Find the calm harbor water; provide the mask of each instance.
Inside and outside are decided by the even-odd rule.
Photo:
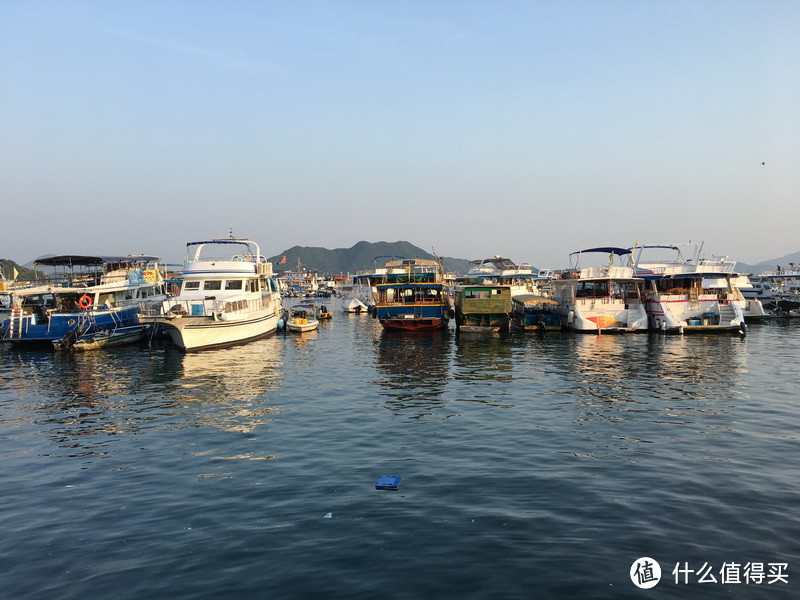
[[[121,348],[85,354],[57,354],[0,348],[0,454],[3,466],[0,519],[5,542],[0,550],[1,598],[644,598],[784,598],[800,596],[800,466],[799,419],[800,322],[776,322],[752,326],[748,336],[591,336],[566,334],[490,337],[455,334],[385,334],[373,318],[340,313],[311,334],[282,334],[244,346],[184,356],[169,345]],[[650,591],[635,587],[628,572],[639,557],[653,557],[662,567],[662,581]],[[786,582],[745,583],[744,564],[787,563]],[[694,573],[674,584],[675,563],[696,571],[708,563],[718,583],[698,583]],[[399,491],[375,491],[375,480],[384,473],[404,476]],[[741,564],[741,583],[720,583],[723,563]]]

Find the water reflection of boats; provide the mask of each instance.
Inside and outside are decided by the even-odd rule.
[[[230,431],[250,432],[259,425],[269,422],[276,409],[268,403],[267,393],[280,387],[282,379],[280,346],[280,340],[272,337],[251,344],[210,351],[200,354],[170,352],[182,358],[176,364],[175,378],[168,388],[167,396],[182,402],[204,402],[203,410],[195,412],[198,423]]]
[[[59,449],[56,453],[72,456],[107,453],[110,440],[152,429],[164,430],[209,427],[226,431],[249,432],[270,421],[277,409],[269,401],[269,394],[279,388],[282,382],[281,340],[269,338],[246,345],[199,354],[184,354],[170,345],[156,349],[164,356],[156,361],[146,349],[131,347],[112,348],[102,353],[62,353],[54,355],[15,352],[11,354],[18,370],[23,369],[30,373],[21,383],[17,392],[25,411],[41,411],[48,421],[46,429]],[[49,398],[46,408],[31,408],[25,396]],[[36,376],[39,369],[47,369],[47,374]]]
[[[674,417],[675,401],[686,401],[692,404],[701,399],[704,410],[721,398],[729,396],[736,383],[736,374],[744,370],[747,354],[739,338],[706,334],[688,337],[660,336],[581,336],[569,338],[573,346],[568,366],[575,374],[574,386],[576,395],[591,403],[629,403],[630,410],[642,410],[641,381],[657,381],[659,385],[653,385],[650,394],[653,398],[669,399],[672,403],[658,407]],[[720,369],[719,356],[726,356],[728,363],[724,369]]]
[[[596,440],[596,449],[581,456],[596,459],[625,459],[636,461],[637,455],[671,451],[680,453],[681,443],[687,433],[717,437],[732,422],[728,416],[738,383],[738,374],[747,370],[747,348],[738,337],[699,334],[695,336],[578,336],[566,338],[571,347],[566,365],[570,373],[565,381],[570,387],[570,402],[576,423],[582,435]],[[653,439],[665,439],[659,431],[669,427],[669,439],[675,442],[672,449],[652,447]],[[720,369],[719,360],[723,355],[726,360],[726,368]]]
[[[419,336],[412,333],[388,331],[384,330],[377,346],[378,353],[376,363],[380,378],[375,382],[383,395],[387,396],[386,405],[393,413],[405,415],[414,418],[422,418],[431,415],[440,415],[445,403],[441,398],[444,392],[449,375],[450,361],[447,350],[450,338],[447,334],[428,336]]]
[[[475,392],[472,396],[463,399],[488,404],[499,405],[498,399],[505,396],[509,393],[501,388],[491,386],[510,383],[514,376],[513,353],[512,345],[505,336],[458,336],[455,340],[455,352],[453,358],[453,378],[470,384],[475,387]]]

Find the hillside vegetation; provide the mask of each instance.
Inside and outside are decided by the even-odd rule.
[[[299,257],[301,267],[311,271],[334,275],[352,273],[361,270],[373,269],[376,265],[381,267],[392,257],[436,259],[433,254],[404,241],[393,242],[372,242],[361,241],[350,248],[327,249],[318,247],[294,246],[275,256],[269,258],[276,272],[296,269]],[[448,257],[441,257],[446,271],[465,272],[469,269],[469,260],[459,259]],[[281,262],[285,256],[285,262]]]
[[[11,260],[7,259],[0,259],[0,272],[5,279],[10,280],[14,280],[14,269],[17,269],[17,280],[33,280],[37,278],[37,273],[35,270],[23,267]]]

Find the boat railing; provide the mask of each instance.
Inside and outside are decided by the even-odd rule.
[[[627,302],[627,299],[621,294],[612,294],[614,295],[596,296],[577,296],[575,299],[576,304],[584,305],[605,304],[617,304]],[[632,298],[636,298],[635,293]]]
[[[406,305],[410,304],[417,305],[441,305],[447,302],[446,298],[443,296],[441,297],[403,297],[385,298],[379,299],[378,303],[384,305],[389,305],[393,306],[398,305]]]
[[[173,318],[177,317],[190,316],[210,317],[222,315],[244,314],[256,311],[271,306],[271,300],[267,297],[255,299],[243,299],[227,301],[210,298],[200,298],[188,300],[177,300],[173,299],[159,302],[143,301],[139,303],[140,315],[145,318],[162,317]]]
[[[441,275],[437,271],[431,270],[419,270],[408,273],[390,273],[386,275],[382,283],[394,284],[417,283],[441,283]]]
[[[47,286],[57,288],[90,288],[103,285],[132,283],[133,284],[156,283],[159,279],[158,275],[145,275],[139,272],[135,272],[116,274],[89,273],[59,274],[49,275],[35,279],[17,281],[7,285],[11,291],[32,287]]]

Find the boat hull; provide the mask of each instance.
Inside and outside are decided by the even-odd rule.
[[[644,305],[637,303],[627,303],[623,301],[615,301],[609,298],[596,298],[588,301],[581,299],[575,302],[562,305],[562,313],[565,318],[565,324],[568,328],[581,333],[613,333],[648,332],[648,320]]]
[[[410,331],[427,330],[447,327],[449,322],[449,307],[441,304],[429,304],[425,305],[378,305],[375,309],[376,316],[382,325],[387,329]]]
[[[741,332],[745,331],[744,316],[742,308],[743,301],[733,301],[720,304],[714,296],[691,299],[687,296],[669,295],[667,296],[652,296],[646,300],[645,305],[648,317],[650,329],[655,331],[684,333],[703,332],[718,332],[722,333]]]
[[[381,324],[387,329],[401,331],[428,331],[442,329],[447,326],[447,320],[442,317],[416,317],[412,316],[408,318],[400,317],[381,319]]]
[[[9,341],[15,344],[42,344],[60,342],[70,335],[87,336],[100,332],[111,331],[138,325],[139,321],[139,308],[137,304],[109,309],[94,309],[71,312],[57,312],[52,314],[47,323],[39,323],[36,315],[26,314],[20,318],[16,316],[13,325],[10,320],[5,323],[5,341]]]
[[[245,318],[238,320],[227,320],[215,319],[211,316],[192,317],[188,316],[170,319],[164,318],[159,318],[154,321],[159,324],[170,337],[175,345],[186,352],[190,352],[225,347],[249,342],[273,334],[277,329],[278,318],[274,310],[265,310],[255,313],[251,313]]]
[[[127,345],[141,342],[145,337],[145,330],[143,326],[134,326],[107,333],[100,333],[81,337],[72,344],[67,340],[54,342],[55,348],[75,351],[90,351],[102,349],[115,346]]]
[[[318,329],[318,323],[295,324],[290,322],[286,324],[289,331],[300,332],[306,332]]]

